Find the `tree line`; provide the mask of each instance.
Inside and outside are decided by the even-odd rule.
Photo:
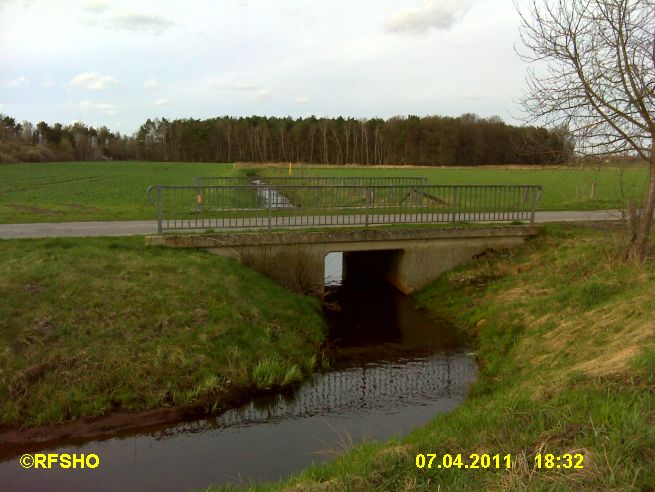
[[[383,119],[328,118],[227,117],[204,119],[148,119],[133,136],[113,132],[104,126],[96,129],[80,123],[70,125],[39,123],[35,125],[28,122],[18,123],[12,118],[0,115],[0,161],[11,159],[8,153],[12,143],[20,149],[13,160],[92,160],[103,159],[205,162],[297,162],[321,164],[465,165],[510,164],[543,165],[564,163],[570,159],[574,148],[573,141],[564,129],[551,130],[535,126],[518,126],[505,124],[499,117],[481,118],[474,114],[465,114],[459,117],[412,116]]]

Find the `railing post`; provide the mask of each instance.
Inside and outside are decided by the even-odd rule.
[[[365,220],[365,227],[367,228],[369,224],[369,210],[371,198],[371,192],[369,187],[366,187],[366,199]]]
[[[532,201],[531,218],[531,224],[534,225],[535,221],[535,217],[536,203],[537,201],[539,188],[535,187],[532,187],[533,193]]]
[[[451,222],[455,223],[456,221],[456,216],[458,200],[457,194],[458,190],[458,186],[454,186],[453,189],[453,203],[452,201],[453,208],[452,213]]]
[[[270,186],[267,188],[268,200],[268,230],[270,231],[272,227],[272,189]]]
[[[163,229],[163,221],[162,198],[162,189],[161,187],[157,187],[157,221],[158,233],[162,233]]]

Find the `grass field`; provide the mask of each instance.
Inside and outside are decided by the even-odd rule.
[[[377,169],[355,168],[292,168],[293,176],[308,176],[317,175],[334,176],[338,175],[353,176],[410,176],[425,177],[429,184],[437,185],[468,184],[531,184],[544,186],[543,198],[537,205],[538,210],[593,210],[617,207],[625,201],[625,197],[639,198],[644,191],[647,177],[646,170],[638,167],[610,168],[601,170],[576,168],[531,169],[521,168],[504,169],[490,168],[423,168],[409,169],[393,168]],[[261,175],[288,175],[288,170],[277,168],[261,170]],[[591,199],[592,185],[596,181],[595,198]]]
[[[581,490],[651,490],[655,480],[655,323],[651,314],[655,311],[655,261],[636,266],[617,262],[617,239],[606,231],[547,225],[546,232],[518,250],[474,261],[445,275],[418,295],[420,304],[456,323],[477,339],[481,372],[467,401],[455,411],[437,417],[405,438],[359,445],[333,463],[308,469],[292,479],[279,483],[248,486],[252,490]],[[416,455],[435,453],[440,464],[442,454],[462,454],[467,464],[471,453],[511,455],[511,469],[416,468]],[[536,468],[536,454],[582,454],[582,469]]]
[[[155,208],[149,205],[145,193],[148,186],[158,184],[191,184],[193,176],[234,175],[257,171],[261,174],[286,174],[287,170],[278,168],[256,169],[234,169],[231,164],[130,162],[69,162],[64,163],[12,164],[0,165],[0,223],[57,222],[79,221],[144,220],[155,218]],[[544,195],[537,208],[541,210],[589,210],[618,207],[626,196],[640,198],[646,178],[645,170],[631,167],[605,169],[599,172],[592,169],[492,169],[488,168],[380,169],[330,167],[326,168],[293,168],[293,175],[408,176],[426,177],[430,184],[538,184],[544,186]],[[592,182],[596,182],[595,198],[591,198]]]
[[[232,171],[233,166],[225,164],[134,162],[68,162],[63,163],[11,164],[0,165],[0,223],[133,220],[155,218],[155,208],[149,205],[146,195],[147,186],[159,184],[191,184],[192,178],[198,175],[220,175]]]
[[[187,404],[215,392],[290,384],[312,372],[325,333],[319,300],[290,293],[267,278],[230,260],[199,250],[180,250],[145,246],[143,237],[108,239],[0,240],[0,419],[0,425],[29,426],[103,415],[113,409],[135,410]]]

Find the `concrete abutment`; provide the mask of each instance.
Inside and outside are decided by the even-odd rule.
[[[323,286],[325,257],[328,253],[337,251],[344,252],[346,268],[362,254],[371,254],[380,256],[379,266],[385,270],[380,273],[403,293],[408,294],[425,286],[434,280],[442,273],[470,260],[475,256],[488,250],[497,250],[515,247],[523,243],[526,238],[538,234],[538,226],[494,226],[490,227],[427,228],[400,229],[336,230],[314,232],[295,231],[291,232],[240,233],[226,233],[150,236],[146,238],[147,244],[183,248],[204,248],[213,253],[228,257],[239,258],[260,256],[262,261],[272,262],[269,268],[288,269],[301,264],[305,280],[317,286]]]

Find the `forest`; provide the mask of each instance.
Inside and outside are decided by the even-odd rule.
[[[482,118],[470,113],[457,117],[429,116],[392,117],[388,119],[318,118],[313,116],[305,118],[249,117],[220,117],[208,119],[149,119],[131,136],[113,132],[105,126],[94,128],[79,122],[70,125],[22,122],[0,114],[0,162],[28,162],[86,160],[137,160],[191,162],[297,162],[318,164],[409,165],[458,166],[500,164],[544,165],[565,163],[571,158],[575,144],[565,129],[549,129],[532,126],[507,125],[500,117]]]

